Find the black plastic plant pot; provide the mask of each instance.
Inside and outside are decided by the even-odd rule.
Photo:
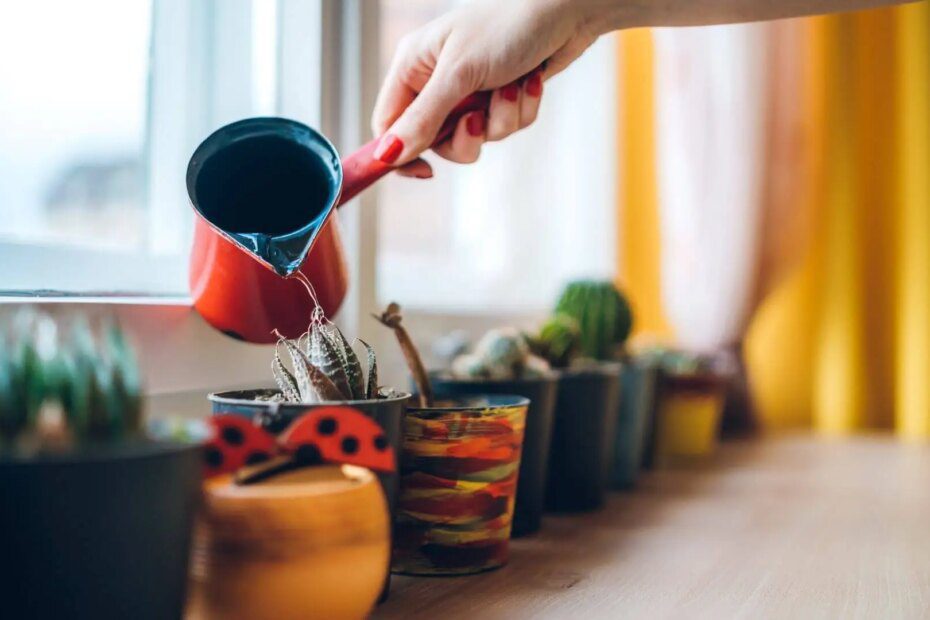
[[[554,427],[550,455],[546,505],[548,510],[559,512],[571,512],[597,509],[603,505],[608,487],[613,455],[621,380],[622,364],[605,362],[594,366],[564,371],[560,375]]]
[[[555,373],[542,377],[502,380],[480,379],[456,379],[441,373],[435,373],[430,377],[435,393],[440,397],[485,394],[513,394],[525,397],[530,401],[526,419],[512,532],[513,538],[528,535],[540,530],[544,508],[550,447],[559,379]]]
[[[615,489],[628,489],[634,486],[642,467],[643,455],[647,440],[652,442],[652,429],[656,387],[657,365],[649,360],[635,358],[624,364],[622,375],[621,393],[614,445],[614,455],[611,473],[611,486]]]
[[[229,391],[209,394],[213,414],[238,414],[260,422],[263,427],[274,434],[282,432],[296,419],[308,411],[319,407],[340,406],[352,407],[375,420],[382,428],[399,462],[403,443],[402,434],[402,425],[407,403],[410,397],[410,393],[400,393],[389,398],[348,401],[336,401],[308,404],[275,402],[268,400],[279,392],[273,389],[256,389],[239,391]],[[399,486],[399,474],[376,472],[388,503],[392,524],[396,524]],[[386,600],[389,588],[390,575],[388,575],[380,601]]]
[[[202,448],[191,444],[139,441],[107,446],[95,446],[68,453],[27,457],[0,456],[0,495],[4,504],[0,512],[0,571],[3,575],[4,616],[11,618],[131,618],[135,620],[181,618],[185,603],[191,534],[202,483]]]

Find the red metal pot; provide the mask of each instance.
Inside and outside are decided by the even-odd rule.
[[[187,169],[187,188],[191,203],[198,215],[191,258],[189,283],[195,308],[212,326],[233,337],[255,343],[275,342],[274,330],[293,338],[307,329],[314,304],[301,282],[291,276],[299,272],[311,283],[321,307],[329,317],[339,309],[348,288],[348,274],[334,210],[393,169],[372,156],[378,140],[371,141],[341,161],[335,148],[322,134],[298,122],[280,118],[252,118],[226,125],[209,136],[195,151]],[[488,109],[490,91],[469,96],[458,105],[439,131],[436,144],[450,137],[458,120],[468,112]]]

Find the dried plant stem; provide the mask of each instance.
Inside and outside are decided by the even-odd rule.
[[[433,395],[431,386],[421,358],[417,349],[406,330],[402,325],[402,317],[400,313],[400,307],[397,303],[391,302],[384,312],[379,315],[373,315],[375,319],[387,327],[393,330],[397,339],[415,383],[417,387],[420,407],[431,407],[433,403]]]

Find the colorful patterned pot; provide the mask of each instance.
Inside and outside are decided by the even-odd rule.
[[[656,462],[660,465],[668,465],[709,455],[716,447],[729,377],[711,372],[677,373],[666,372],[662,374],[656,425]]]
[[[236,485],[227,477],[211,480],[206,484],[204,505],[196,531],[191,574],[192,584],[188,618],[234,620],[301,618],[327,620],[364,619],[374,607],[386,578],[390,549],[389,518],[383,493],[374,475],[367,469],[345,465],[323,465],[294,470],[254,484]]]
[[[465,398],[440,403],[430,408],[409,408],[405,417],[400,494],[392,563],[392,572],[416,575],[458,575],[471,574],[504,566],[507,561],[528,399],[518,396],[496,395]]]
[[[563,512],[590,510],[603,506],[609,484],[619,403],[621,363],[604,363],[580,369],[564,371],[560,374],[558,400],[551,449],[546,505],[549,510]]]
[[[642,468],[644,448],[648,433],[646,428],[652,424],[656,388],[657,366],[651,360],[633,358],[623,365],[620,406],[616,429],[614,447],[614,456],[611,473],[611,486],[615,489],[629,489],[634,485]]]
[[[519,481],[511,535],[517,537],[531,534],[539,530],[543,513],[549,455],[558,385],[558,377],[554,373],[548,376],[507,380],[456,379],[443,374],[434,374],[431,379],[434,390],[441,395],[456,396],[482,394],[514,394],[526,397],[530,402],[527,413],[519,476]]]

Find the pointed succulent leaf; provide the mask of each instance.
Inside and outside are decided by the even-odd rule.
[[[378,373],[376,356],[373,348],[365,341],[358,339],[365,348],[367,352],[367,366],[368,370],[367,385],[365,396],[366,399],[376,399],[378,395]]]
[[[310,352],[309,361],[323,372],[337,388],[342,395],[341,399],[347,400],[352,398],[349,381],[343,365],[342,359],[339,349],[341,345],[339,336],[334,333],[335,327],[315,324],[310,337]]]
[[[300,395],[295,377],[287,370],[280,357],[278,346],[276,344],[272,367],[273,375],[277,385],[286,402],[300,402]]]
[[[349,387],[351,392],[350,397],[354,400],[360,400],[366,398],[363,372],[360,361],[352,347],[338,328],[333,327],[340,340],[338,349],[341,354],[344,368],[348,381]]]
[[[307,366],[311,383],[314,389],[314,399],[307,402],[320,402],[345,400],[345,396],[341,391],[323,371],[311,363],[308,363]]]
[[[294,342],[286,339],[281,339],[286,348],[290,356],[294,370],[294,374],[301,402],[311,402],[315,395],[315,390],[310,378],[310,373],[309,369],[310,363],[304,354],[299,350]]]

